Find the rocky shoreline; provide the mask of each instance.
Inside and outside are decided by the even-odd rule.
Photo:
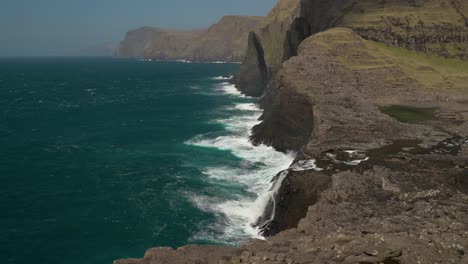
[[[278,173],[273,184],[280,185],[257,223],[267,240],[253,240],[238,248],[218,246],[188,246],[175,250],[166,248],[150,249],[142,259],[120,260],[114,264],[196,263],[426,263],[468,263],[468,62],[461,48],[449,56],[447,52],[448,43],[458,42],[460,47],[467,45],[468,27],[465,16],[468,6],[458,1],[356,1],[351,5],[345,0],[332,4],[320,0],[280,1],[279,5],[294,11],[289,30],[284,31],[286,54],[293,55],[280,65],[271,63],[271,47],[262,47],[264,39],[271,39],[271,32],[259,35],[251,34],[248,55],[240,72],[234,81],[244,94],[261,95],[260,103],[264,111],[260,124],[252,128],[252,144],[268,144],[281,151],[294,150],[299,153],[288,170]],[[432,10],[427,12],[457,13],[462,19],[452,19],[455,30],[450,38],[430,37],[449,34],[426,22],[422,28],[433,28],[420,39],[415,27],[406,27],[406,38],[398,38],[401,42],[392,41],[403,25],[387,17],[385,30],[379,30],[379,24],[363,27],[363,22],[373,17],[365,13],[364,7],[377,12],[419,12],[423,8],[433,8],[438,2],[444,10]],[[263,85],[266,70],[270,79],[264,91],[259,92],[258,85]],[[353,12],[360,8],[362,12],[360,23]],[[286,3],[298,5],[299,11]]]

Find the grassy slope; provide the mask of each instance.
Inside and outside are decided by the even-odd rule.
[[[274,8],[273,8],[265,19],[263,23],[262,29],[257,31],[263,46],[265,53],[265,60],[268,65],[278,65],[282,62],[286,32],[298,11],[300,0],[280,0]]]
[[[403,81],[407,78],[415,79],[425,87],[429,89],[452,89],[462,90],[468,92],[468,61],[457,59],[446,59],[435,55],[431,55],[421,52],[412,51],[404,48],[390,47],[377,42],[366,40],[361,40],[365,48],[360,45],[356,45],[356,39],[349,39],[349,33],[345,30],[341,28],[334,28],[324,33],[334,35],[333,44],[344,44],[345,49],[354,56],[337,56],[336,60],[341,62],[348,67],[356,71],[369,69],[382,68],[389,68],[398,67],[402,73],[388,74],[389,81]],[[325,47],[332,46],[326,38],[318,38],[316,41]]]
[[[420,82],[426,87],[436,89],[464,89],[468,90],[468,61],[457,59],[447,59],[434,55],[429,55],[422,52],[417,52],[402,48],[389,47],[382,44],[370,41],[366,41],[370,49],[392,59],[394,64],[398,65],[408,74]]]
[[[355,2],[349,13],[345,14],[342,21],[339,26],[352,28],[371,29],[375,29],[374,37],[369,37],[388,44],[394,44],[394,39],[397,35],[400,40],[407,41],[406,46],[415,49],[424,50],[429,53],[441,55],[448,57],[467,57],[468,49],[468,28],[465,23],[464,17],[468,16],[468,4],[466,1],[438,0],[418,0],[416,5],[409,5],[407,0],[392,0],[388,1],[383,5],[374,0],[361,0]],[[427,44],[416,46],[412,43],[414,39],[418,40],[427,36]],[[465,37],[465,41],[461,42],[449,38],[461,38]],[[441,40],[446,36],[449,40]],[[388,31],[386,36],[383,31]]]
[[[408,42],[407,48],[418,49],[424,49],[429,53],[443,55],[447,57],[468,57],[468,41],[460,42],[449,41],[445,43],[438,43],[440,37],[457,35],[468,37],[468,31],[463,16],[468,17],[468,1],[462,0],[415,0],[415,5],[409,4],[409,0],[388,0],[384,1],[370,0],[357,0],[352,2],[341,11],[337,10],[337,16],[341,18],[335,21],[337,26],[365,30],[369,29],[374,30],[371,34],[370,39],[374,39],[387,44],[394,44],[395,34]],[[282,58],[286,31],[298,12],[300,0],[280,0],[264,21],[263,28],[258,32],[265,51],[265,58],[268,65],[273,66],[280,64]],[[412,43],[413,39],[418,39],[425,36],[429,36],[430,41],[422,47]],[[420,31],[421,22],[424,28]]]
[[[378,25],[382,23],[382,17],[405,18],[405,23],[407,18],[411,26],[417,25],[420,20],[430,24],[447,23],[463,26],[464,22],[460,20],[460,16],[450,4],[449,1],[430,0],[422,1],[420,5],[415,7],[415,6],[408,5],[408,1],[399,0],[399,1],[394,0],[390,1],[384,5],[378,4],[379,1],[371,0],[361,0],[356,2],[354,8],[344,18],[343,22],[339,26],[352,27],[361,26],[365,27]]]

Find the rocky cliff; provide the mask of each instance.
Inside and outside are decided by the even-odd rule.
[[[270,69],[274,73],[280,64],[291,57],[296,55],[299,44],[307,37],[318,32],[337,26],[351,28],[363,38],[380,42],[390,46],[402,47],[431,54],[435,54],[447,58],[457,58],[468,60],[468,25],[467,21],[468,5],[467,1],[453,0],[384,0],[380,1],[370,0],[339,0],[335,1],[321,0],[281,0],[266,18],[262,28],[258,30],[260,42],[265,51],[265,60]]]
[[[264,215],[255,222],[267,239],[250,241],[238,248],[220,247],[214,253],[213,248],[190,246],[179,249],[151,249],[143,259],[116,261],[117,264],[189,263],[384,263],[388,264],[437,263],[468,263],[468,62],[466,58],[466,3],[455,0],[390,0],[382,1],[360,0],[349,1],[293,0],[281,1],[267,19],[280,34],[264,35],[261,28],[255,46],[264,49],[264,61],[268,65],[271,79],[260,101],[264,111],[259,124],[253,128],[251,141],[255,144],[269,144],[280,150],[296,150],[297,157],[289,169],[279,173],[273,180],[281,186],[264,209]],[[251,52],[245,61],[258,62],[260,52]],[[281,45],[262,42],[280,36]],[[248,72],[249,68],[259,64],[251,63],[241,70]]]
[[[264,52],[263,48],[260,43],[257,35],[253,32],[251,32],[248,39],[248,46],[246,56],[237,73],[234,77],[232,81],[239,89],[243,94],[254,97],[260,97],[266,89],[269,79],[269,72],[264,57]]]
[[[206,30],[168,30],[157,28],[145,27],[127,32],[125,39],[120,44],[116,51],[115,55],[119,57],[128,57],[173,60],[181,59],[199,61],[243,61],[247,47],[247,40],[249,32],[259,27],[263,20],[263,17],[226,16]]]
[[[285,62],[274,77],[263,102],[266,108],[263,123],[256,128],[256,132],[272,129],[255,136],[281,148],[298,150],[298,156],[289,169],[281,173],[275,180],[282,180],[280,189],[265,213],[274,217],[264,217],[258,221],[265,235],[275,235],[265,240],[253,240],[239,248],[221,247],[217,248],[189,246],[177,250],[167,249],[152,249],[141,259],[116,261],[116,264],[192,263],[359,263],[467,263],[468,237],[468,62],[460,60],[449,60],[426,54],[388,46],[364,39],[350,29],[334,28],[308,38],[300,45],[297,56]]]
[[[381,44],[363,39],[349,29],[339,28],[316,34],[302,43],[299,52],[299,56],[289,59],[274,78],[262,102],[265,107],[262,123],[254,128],[252,138],[254,143],[264,143],[272,145],[281,150],[292,149],[299,151],[298,160],[315,160],[322,169],[331,173],[342,170],[350,170],[349,163],[360,158],[358,154],[381,148],[392,142],[402,141],[407,143],[415,141],[426,146],[436,145],[441,141],[455,134],[466,139],[468,135],[465,112],[468,108],[464,103],[468,94],[468,62],[457,60],[447,60],[397,48],[389,48]],[[280,191],[281,202],[276,205],[275,220],[264,224],[265,234],[270,235],[295,226],[301,218],[305,216],[309,204],[303,205],[304,196],[316,197],[318,184],[315,179],[321,175],[315,172],[313,177],[309,177],[312,188],[301,188],[304,184],[300,174],[292,172],[286,179]],[[417,115],[417,109],[438,109],[427,125],[401,122],[385,113],[381,108],[389,105],[406,105],[414,107]],[[350,156],[345,150],[357,151],[355,157]],[[312,203],[316,199],[308,199]],[[293,204],[289,199],[296,200]]]

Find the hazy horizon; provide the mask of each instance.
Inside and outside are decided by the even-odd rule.
[[[234,2],[227,0],[201,0],[197,1],[177,0],[168,1],[158,0],[139,0],[135,1],[117,0],[113,1],[107,0],[98,1],[86,0],[81,1],[53,0],[34,1],[30,0],[18,0],[0,4],[0,57],[30,57],[53,56],[69,56],[76,55],[82,50],[108,43],[116,44],[123,39],[127,31],[144,26],[151,26],[175,29],[194,29],[205,28],[216,22],[224,15],[266,15],[273,6],[277,0],[239,0]]]

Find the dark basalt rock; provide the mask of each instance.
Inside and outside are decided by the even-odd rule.
[[[248,96],[256,97],[260,97],[264,92],[268,83],[268,68],[265,62],[263,48],[260,42],[258,36],[254,32],[250,32],[248,40],[248,47],[245,59],[236,75],[232,81],[240,91],[244,94]]]
[[[282,231],[292,228],[296,228],[300,220],[306,216],[309,206],[317,202],[321,193],[329,187],[331,183],[331,177],[323,172],[311,171],[289,171],[287,176],[281,184],[281,186],[274,198],[276,200],[274,206],[268,206],[264,213],[264,217],[268,216],[259,227],[262,235],[268,237],[273,236]],[[273,212],[273,218],[269,218]]]

